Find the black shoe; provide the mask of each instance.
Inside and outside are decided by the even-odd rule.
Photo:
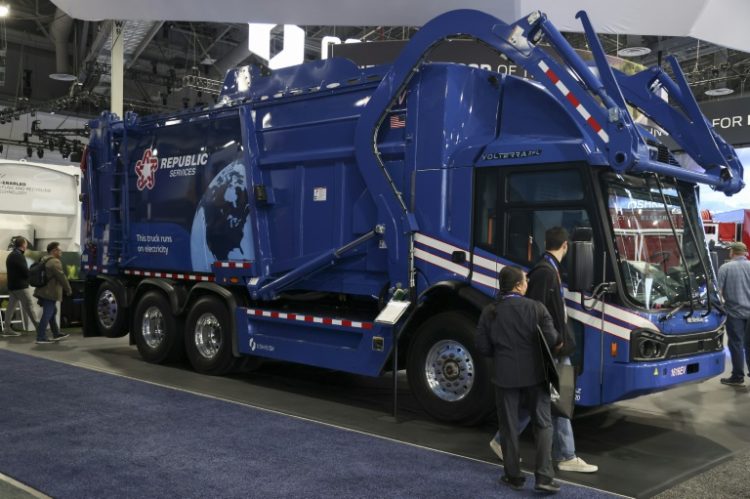
[[[554,494],[560,491],[561,488],[559,483],[554,480],[548,483],[541,483],[537,482],[535,485],[534,490],[551,494]]]
[[[66,338],[70,336],[68,333],[62,333],[58,335],[54,335],[53,338],[54,341],[58,341]]]
[[[733,386],[744,386],[744,378],[742,377],[731,377],[727,378],[723,378],[719,380],[723,384]]]
[[[55,343],[54,341],[48,338],[44,338],[40,339],[36,339],[35,343],[38,344],[51,344]]]
[[[509,486],[515,490],[523,490],[525,482],[525,477],[510,477],[506,475],[502,475],[500,479],[501,483]]]

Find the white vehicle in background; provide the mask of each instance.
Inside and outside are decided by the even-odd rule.
[[[0,307],[4,318],[7,301],[7,272],[5,263],[11,238],[20,235],[30,240],[30,249],[26,252],[27,259],[31,261],[38,260],[45,251],[48,243],[52,241],[59,241],[64,252],[63,259],[65,270],[69,278],[73,279],[77,278],[80,249],[80,168],[75,165],[52,165],[24,161],[0,160]],[[61,321],[65,323],[67,318],[63,312]],[[67,303],[63,302],[63,310]]]

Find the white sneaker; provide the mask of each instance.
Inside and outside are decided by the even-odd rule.
[[[500,461],[503,461],[503,455],[501,445],[493,438],[490,442],[489,444],[494,453],[496,454]]]
[[[557,464],[559,471],[564,471],[584,473],[593,473],[598,470],[598,466],[589,464],[579,457],[575,457],[568,460],[558,462]]]

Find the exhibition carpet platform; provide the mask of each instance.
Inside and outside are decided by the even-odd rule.
[[[0,472],[54,498],[178,497],[183,498],[323,498],[444,498],[539,497],[533,490],[533,477],[529,477],[525,490],[517,493],[496,483],[503,469],[494,465],[263,410],[16,353],[0,350],[0,403],[2,422],[0,429]],[[565,483],[558,498],[614,497],[596,490]]]

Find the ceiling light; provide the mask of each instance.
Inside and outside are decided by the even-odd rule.
[[[719,88],[715,88],[707,90],[704,93],[709,96],[722,96],[731,94],[735,91],[734,90],[729,88],[723,87]]]
[[[618,50],[617,54],[622,57],[638,57],[646,55],[651,53],[651,49],[647,47],[641,47],[629,47]]]
[[[5,4],[0,4],[0,18],[3,18],[8,17],[9,13],[10,13],[10,9],[9,5]]]

